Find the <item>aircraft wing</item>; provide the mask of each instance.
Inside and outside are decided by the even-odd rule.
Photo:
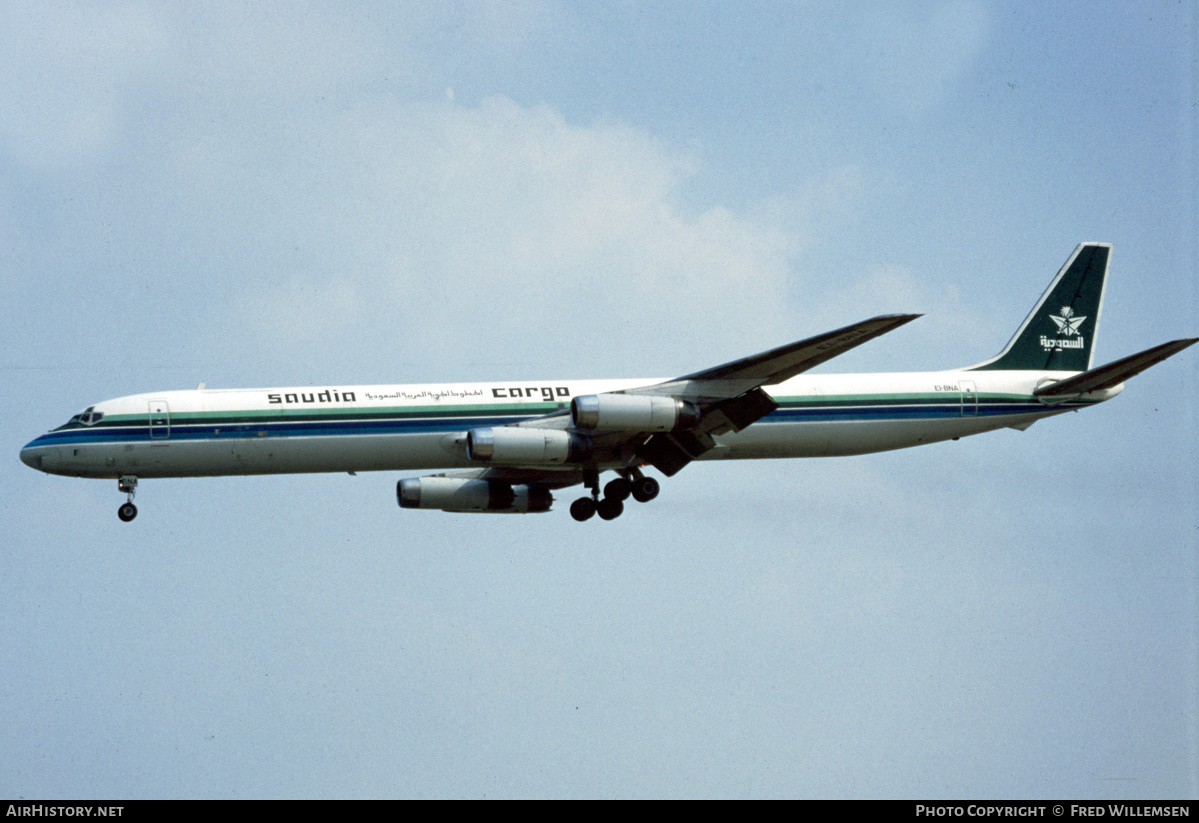
[[[921,316],[917,314],[896,314],[879,316],[829,332],[679,378],[670,382],[723,380],[732,381],[744,380],[752,382],[754,386],[777,384],[808,370],[867,341],[893,330]]]
[[[591,435],[598,452],[622,456],[620,460],[650,464],[668,476],[673,475],[689,462],[715,446],[714,436],[743,429],[776,409],[778,404],[760,387],[780,383],[880,335],[895,329],[921,316],[909,314],[880,316],[758,354],[651,386],[613,393],[628,395],[653,395],[686,401],[699,411],[696,424],[668,431],[598,431]],[[569,429],[572,419],[561,412],[515,424],[522,427]]]
[[[740,431],[779,407],[762,386],[778,384],[857,346],[912,321],[920,314],[880,316],[745,358],[654,385],[610,393],[616,395],[669,398],[668,408],[685,405],[688,413],[668,430],[663,427],[577,425],[573,412],[560,411],[510,424],[501,429],[560,430],[564,434],[554,437],[568,452],[584,440],[591,465],[614,468],[648,464],[669,476],[716,445],[714,437],[732,431]],[[539,468],[520,460],[490,467],[472,478],[522,483],[531,482],[550,488],[579,483],[583,468]],[[529,436],[503,438],[532,444],[536,452],[548,442],[530,432]],[[468,452],[482,443],[482,431],[463,438],[475,438],[475,446],[464,445]],[[597,402],[601,396],[575,397],[575,403],[585,400]],[[498,434],[486,434],[494,441]]]
[[[879,316],[829,332],[656,385],[623,392],[627,394],[666,395],[692,401],[700,408],[700,421],[696,427],[653,434],[636,448],[636,456],[669,477],[675,474],[689,462],[715,446],[714,436],[743,429],[775,410],[778,404],[760,387],[781,383],[834,357],[916,319],[917,313]]]

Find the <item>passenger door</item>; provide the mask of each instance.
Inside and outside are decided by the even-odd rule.
[[[153,400],[149,402],[149,422],[150,438],[155,439],[167,439],[170,435],[170,414],[167,401]]]

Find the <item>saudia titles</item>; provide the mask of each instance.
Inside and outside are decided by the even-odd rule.
[[[1085,345],[1085,339],[1079,332],[1080,325],[1088,318],[1084,316],[1074,317],[1072,307],[1064,306],[1061,310],[1061,314],[1049,316],[1056,326],[1059,333],[1062,337],[1052,338],[1042,335],[1039,342],[1045,350],[1083,349]]]

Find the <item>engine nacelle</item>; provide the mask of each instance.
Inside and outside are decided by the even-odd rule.
[[[693,402],[665,396],[643,395],[601,394],[574,397],[571,404],[572,421],[577,428],[585,430],[609,430],[627,432],[663,432],[683,428],[693,428],[699,424],[701,416],[700,408]]]
[[[557,429],[506,427],[477,428],[468,432],[466,441],[468,457],[472,460],[508,464],[554,464],[580,462],[588,458],[592,450],[591,440],[584,435]]]
[[[397,498],[401,508],[432,509],[460,513],[481,512],[504,513],[536,513],[548,511],[554,499],[548,490],[539,486],[519,485],[513,486],[498,480],[467,479],[427,476],[400,480],[397,485]]]

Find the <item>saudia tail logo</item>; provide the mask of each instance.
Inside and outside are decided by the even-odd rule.
[[[1042,335],[1039,342],[1046,351],[1061,351],[1067,349],[1081,349],[1085,347],[1085,339],[1080,332],[1081,324],[1088,318],[1084,316],[1074,316],[1073,309],[1068,306],[1063,306],[1059,315],[1048,315],[1055,325],[1059,336],[1055,338]]]

